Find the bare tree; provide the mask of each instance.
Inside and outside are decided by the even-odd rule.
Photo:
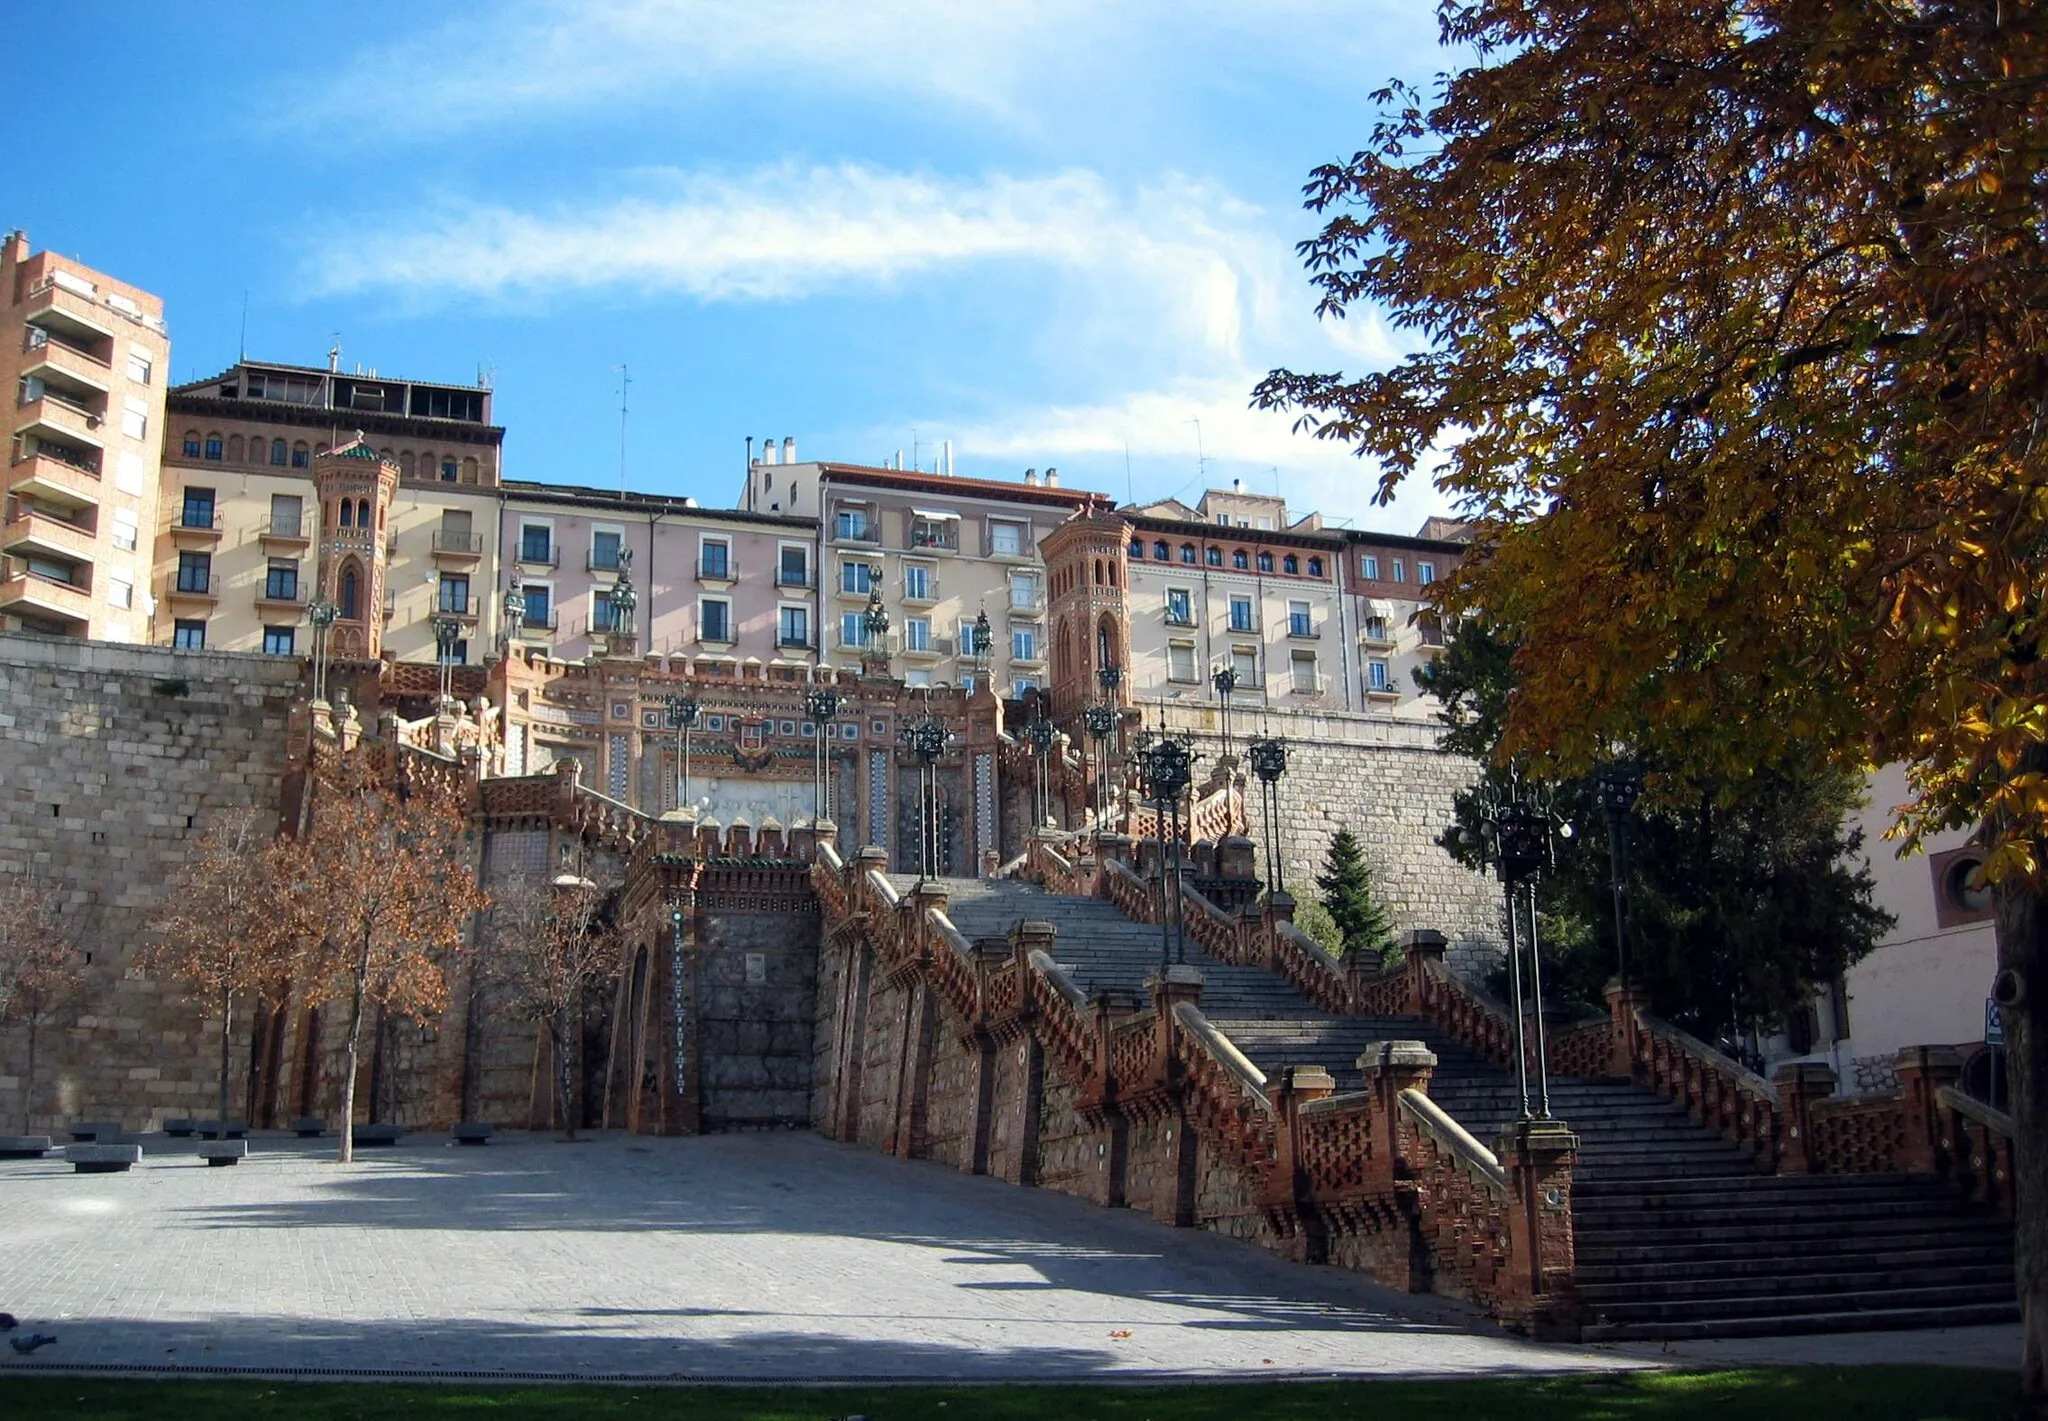
[[[31,1128],[40,1034],[45,1026],[83,993],[86,981],[76,922],[64,916],[63,891],[55,881],[30,871],[0,875],[0,1026],[19,1025],[26,1034],[26,1060],[20,1095],[23,1133]]]
[[[275,815],[246,808],[231,811],[207,830],[196,854],[173,884],[153,924],[156,940],[144,948],[141,961],[146,970],[161,972],[182,982],[194,997],[220,1009],[218,1120],[223,1139],[228,1121],[231,1033],[236,998],[247,993],[274,1000],[293,976],[300,956],[303,871],[299,846],[275,837]]]
[[[306,900],[311,920],[320,924],[306,972],[310,1002],[347,998],[349,1006],[341,1112],[339,1161],[352,1162],[355,1093],[365,1008],[374,1005],[402,1015],[425,1019],[444,1009],[448,993],[446,963],[462,949],[464,923],[490,902],[475,880],[462,808],[452,793],[432,786],[389,787],[375,784],[358,767],[344,766],[333,782],[322,785],[305,845]]]
[[[590,880],[566,872],[550,880],[535,874],[513,880],[500,891],[493,919],[496,952],[508,1006],[521,1019],[531,1021],[547,1031],[555,1064],[555,1086],[566,1138],[576,1138],[572,1018],[590,990],[614,979],[620,971],[624,936],[606,914],[605,896]]]

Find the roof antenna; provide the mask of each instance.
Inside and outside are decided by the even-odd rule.
[[[621,363],[617,368],[621,374],[620,437],[620,484],[622,496],[627,492],[627,421],[628,413],[627,394],[630,383],[630,377],[627,364]]]
[[[1124,441],[1124,455],[1126,467],[1127,491],[1127,504],[1135,507],[1134,485],[1132,480],[1131,461],[1127,436]]]
[[[246,334],[249,299],[249,292],[245,287],[240,329],[238,363],[246,361]]]
[[[1185,422],[1194,425],[1197,440],[1198,454],[1198,476],[1206,490],[1206,459],[1203,446],[1201,423],[1198,417]]]

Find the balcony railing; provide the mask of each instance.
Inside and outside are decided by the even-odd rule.
[[[1309,617],[1305,615],[1290,615],[1287,634],[1290,638],[1305,639],[1318,639],[1320,634],[1314,627]]]
[[[209,509],[203,510],[188,508],[182,510],[174,529],[201,532],[220,532],[224,527],[223,515],[214,512]]]
[[[272,516],[263,536],[289,540],[305,539],[309,535],[304,531],[305,525],[304,517],[294,517],[288,518]]]
[[[941,600],[940,583],[939,579],[928,575],[923,581],[922,585],[905,580],[902,596],[905,602],[916,603],[932,603]]]
[[[957,528],[914,527],[907,546],[913,549],[958,552],[960,545],[960,540]]]
[[[1020,589],[1014,586],[1010,588],[1008,606],[1011,611],[1037,611],[1042,608],[1044,599],[1041,588]]]
[[[700,627],[697,636],[698,642],[710,645],[730,646],[736,643],[730,622],[723,625]]]
[[[696,576],[699,581],[714,582],[730,582],[736,580],[730,559],[700,559],[696,564]]]
[[[34,300],[47,295],[53,298],[52,304],[58,307],[82,307],[96,315],[103,311],[160,333],[165,333],[167,327],[162,319],[145,313],[125,298],[109,293],[100,293],[81,278],[76,279],[76,284],[87,289],[78,290],[72,285],[59,282],[54,275],[43,278],[29,289],[25,299]]]
[[[1170,607],[1166,610],[1164,617],[1165,624],[1170,627],[1183,628],[1191,628],[1197,625],[1191,609],[1177,609]]]
[[[541,611],[529,610],[522,615],[520,628],[524,631],[555,631],[558,626],[558,614],[553,608]]]
[[[622,566],[620,552],[616,550],[608,554],[593,552],[586,556],[586,572],[619,572]]]
[[[462,555],[481,556],[483,544],[481,535],[459,531],[435,530],[432,536],[432,551],[436,553]]]
[[[1240,618],[1234,615],[1229,620],[1229,632],[1239,634],[1255,634],[1259,629],[1254,618]]]
[[[305,591],[295,582],[288,584],[266,583],[258,591],[256,600],[263,603],[275,605],[304,606],[307,600]]]
[[[879,529],[872,525],[855,526],[841,523],[835,525],[833,537],[835,542],[845,542],[861,544],[878,545],[880,541]]]
[[[927,636],[921,644],[914,644],[906,635],[902,649],[904,656],[929,656],[939,658],[949,657],[954,654],[955,642],[953,638],[941,636],[935,637]]]
[[[557,549],[551,545],[529,544],[521,544],[518,549],[515,560],[521,564],[553,568],[559,566],[559,558]]]
[[[436,613],[442,615],[466,616],[473,615],[477,601],[466,594],[455,596],[444,593],[435,604]]]
[[[98,453],[79,450],[38,438],[35,449],[26,450],[12,461],[16,463],[35,458],[46,458],[97,478],[101,472],[102,460]]]
[[[779,567],[775,577],[775,586],[779,588],[807,589],[813,586],[813,580],[808,568],[797,568]]]
[[[815,651],[817,647],[817,642],[806,634],[784,632],[779,634],[776,643],[779,649],[790,650]]]
[[[212,597],[216,595],[218,577],[210,572],[203,574],[181,570],[176,575],[171,589],[172,595]]]

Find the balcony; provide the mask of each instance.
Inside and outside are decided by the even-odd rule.
[[[265,553],[283,553],[303,551],[310,546],[310,528],[303,518],[283,518],[274,516],[259,533],[259,541]]]
[[[894,656],[897,650],[898,634],[891,632],[878,639],[863,632],[855,636],[849,636],[842,627],[834,636],[833,648],[838,651],[881,656]]]
[[[1314,640],[1320,638],[1320,633],[1315,628],[1309,617],[1302,615],[1290,615],[1287,630],[1287,637],[1294,639]]]
[[[431,551],[437,566],[467,566],[480,562],[483,551],[483,541],[481,535],[463,531],[436,529],[432,534]]]
[[[790,589],[811,589],[815,584],[808,568],[796,568],[782,567],[777,570],[774,584],[777,588]]]
[[[225,529],[223,516],[208,509],[181,509],[180,516],[173,521],[169,530],[175,546],[181,548],[205,548],[218,545]]]
[[[1312,698],[1321,697],[1325,690],[1324,679],[1320,674],[1306,675],[1295,673],[1289,677],[1286,688],[1289,695],[1298,698]]]
[[[776,644],[779,649],[789,651],[801,651],[812,652],[817,650],[817,643],[806,635],[780,634]]]
[[[518,546],[513,560],[521,566],[553,569],[559,566],[559,552],[552,544],[523,543]]]
[[[1042,667],[1045,663],[1043,648],[1034,646],[1024,652],[1019,652],[1013,643],[1009,660],[1013,669],[1033,669]]]
[[[453,618],[467,625],[473,625],[477,622],[481,606],[481,600],[464,597],[459,599],[447,598],[437,601],[429,615],[429,620],[444,618]],[[609,627],[593,627],[593,631],[604,633],[609,632]]]
[[[737,580],[730,559],[700,559],[696,564],[696,579],[702,583],[721,585],[727,585]]]
[[[95,556],[95,535],[91,528],[64,520],[42,510],[23,508],[0,532],[0,549],[16,556],[44,556],[89,564]]]
[[[1360,637],[1361,645],[1372,647],[1390,647],[1395,644],[1390,625],[1382,619],[1369,619],[1361,630]]]
[[[1044,601],[1042,589],[1038,587],[1023,588],[1013,585],[1009,588],[1008,609],[1014,612],[1037,612],[1043,609]]]
[[[735,645],[735,637],[729,624],[722,626],[699,629],[696,639],[701,645],[724,648]]]
[[[586,555],[585,572],[619,574],[623,565],[619,549],[608,554],[595,552]]]
[[[174,608],[181,606],[211,609],[218,604],[218,576],[210,573],[204,575],[190,574],[180,570],[167,588],[165,596]]]
[[[903,604],[914,606],[925,606],[932,605],[942,600],[939,578],[926,576],[921,587],[906,580],[902,597]]]
[[[97,451],[104,449],[103,420],[100,415],[47,389],[41,397],[20,402],[15,430],[16,436],[33,436],[39,441],[50,440],[62,443],[82,443]]]
[[[954,656],[954,639],[947,637],[927,637],[922,645],[913,644],[906,638],[900,653],[907,659],[934,661]]]
[[[75,630],[81,635],[90,621],[90,594],[87,588],[24,571],[0,583],[0,611],[18,616],[48,618],[75,625]]]
[[[35,325],[63,329],[82,338],[112,340],[119,331],[116,321],[141,326],[164,335],[165,322],[145,313],[124,298],[96,291],[81,278],[68,278],[87,289],[76,291],[48,276],[27,293],[28,308],[23,317]]]
[[[523,615],[519,627],[520,635],[542,635],[556,631],[558,627],[558,614],[552,609],[538,611],[530,610]]]
[[[112,392],[114,378],[107,362],[87,351],[50,337],[49,333],[31,325],[25,341],[25,358],[20,374],[26,377],[36,377],[60,386],[77,385],[95,392],[103,399]]]
[[[1231,634],[1242,635],[1256,635],[1259,630],[1256,620],[1252,618],[1240,618],[1234,615],[1230,619],[1228,629]]]
[[[870,599],[870,587],[878,585],[871,581],[868,585],[849,585],[843,577],[835,586],[835,596],[842,600],[864,604]]]
[[[960,549],[960,538],[957,524],[949,525],[914,525],[907,545],[909,549],[924,552],[957,553]]]
[[[258,587],[255,596],[255,604],[259,612],[268,615],[297,617],[303,613],[307,605],[307,596],[302,586],[295,580],[289,584],[276,584],[268,582]]]
[[[843,521],[835,523],[832,541],[840,544],[880,546],[880,530],[872,524],[852,524]]]
[[[1168,607],[1164,614],[1164,625],[1173,628],[1192,628],[1196,626],[1196,620],[1191,610]]]
[[[37,500],[69,508],[98,508],[101,490],[98,456],[73,456],[69,452],[45,447],[15,460],[12,466],[12,492],[31,496]]]

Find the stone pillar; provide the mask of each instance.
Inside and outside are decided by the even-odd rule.
[[[1388,1240],[1374,1250],[1374,1276],[1382,1285],[1410,1292],[1426,1292],[1434,1285],[1430,1251],[1413,1198],[1411,1181],[1418,1171],[1411,1156],[1416,1144],[1415,1130],[1404,1121],[1399,1104],[1401,1092],[1413,1088],[1426,1094],[1437,1060],[1426,1044],[1416,1039],[1372,1042],[1355,1062],[1364,1075],[1370,1110],[1372,1148],[1363,1184],[1374,1193],[1394,1194],[1400,1203],[1400,1222],[1387,1221]],[[1406,1184],[1407,1192],[1397,1193],[1396,1184]],[[1398,1227],[1406,1236],[1394,1235]]]
[[[1278,1240],[1280,1252],[1297,1262],[1321,1263],[1327,1260],[1327,1238],[1316,1210],[1310,1182],[1299,1166],[1299,1125],[1302,1107],[1335,1093],[1335,1079],[1319,1065],[1284,1068],[1272,1097],[1278,1119],[1276,1129],[1276,1159],[1266,1175],[1265,1191],[1270,1215],[1283,1212],[1294,1220],[1294,1231]]]
[[[1779,1172],[1787,1174],[1806,1174],[1819,1172],[1820,1161],[1815,1157],[1811,1135],[1811,1110],[1813,1102],[1831,1096],[1836,1086],[1835,1072],[1823,1062],[1799,1062],[1781,1067],[1774,1075],[1773,1082],[1781,1098],[1783,1125]]]
[[[1504,1319],[1518,1323],[1536,1337],[1576,1338],[1575,1249],[1572,1215],[1572,1182],[1578,1138],[1562,1120],[1525,1120],[1516,1123],[1495,1145],[1496,1154],[1509,1177],[1510,1263],[1502,1284],[1501,1309]]]
[[[1900,1049],[1895,1058],[1895,1068],[1900,1083],[1901,1105],[1905,1118],[1899,1168],[1909,1173],[1934,1175],[1940,1167],[1941,1133],[1941,1109],[1937,1094],[1943,1087],[1952,1086],[1960,1079],[1963,1065],[1962,1052],[1950,1046],[1917,1046]]]
[[[1430,929],[1415,929],[1402,933],[1398,941],[1404,958],[1409,979],[1408,1013],[1420,1015],[1423,1010],[1422,976],[1427,962],[1432,962],[1441,965],[1448,943],[1441,933]]]
[[[1612,1039],[1607,1075],[1633,1079],[1639,1052],[1638,1045],[1642,1032],[1638,1016],[1652,1010],[1652,1000],[1648,989],[1638,986],[1623,987],[1618,981],[1610,981],[1604,993],[1609,1009],[1612,1026]]]
[[[1231,834],[1224,837],[1217,844],[1217,875],[1222,878],[1251,879],[1256,877],[1256,848],[1251,840],[1239,835]]]
[[[925,1152],[925,1123],[927,1118],[935,1013],[925,979],[914,982],[907,996],[901,1040],[895,1116],[884,1144],[884,1151],[904,1158],[922,1157]]]
[[[1124,1207],[1128,1198],[1128,1119],[1114,1097],[1126,1083],[1110,1081],[1110,1045],[1115,1029],[1138,1013],[1140,1004],[1135,994],[1123,989],[1097,988],[1091,996],[1095,1025],[1095,1081],[1110,1083],[1109,1098],[1100,1104],[1102,1122],[1098,1144],[1101,1180],[1099,1202],[1108,1207]]]
[[[1240,918],[1241,927],[1251,927],[1258,935],[1256,960],[1272,970],[1279,971],[1275,961],[1279,923],[1293,923],[1296,903],[1293,895],[1282,889],[1268,893],[1265,903],[1258,908],[1255,916],[1249,909]]]

